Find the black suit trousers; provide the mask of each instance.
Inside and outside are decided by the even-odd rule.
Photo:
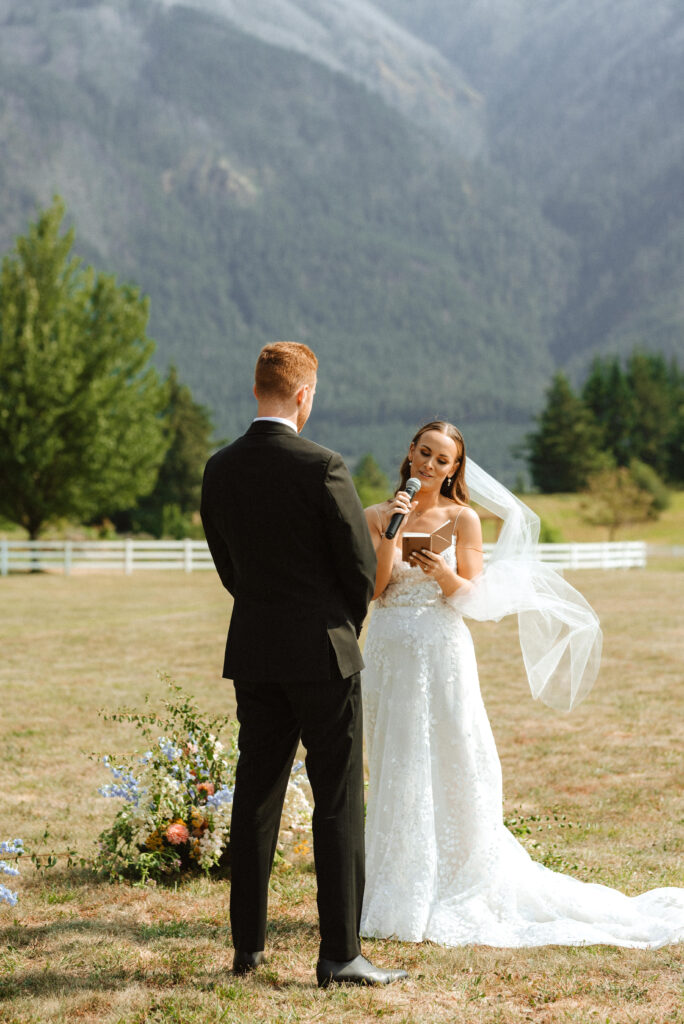
[[[268,885],[278,836],[283,803],[291,768],[300,738],[306,750],[306,767],[314,798],[313,835],[321,942],[320,957],[340,961],[352,959],[360,953],[359,930],[364,884],[364,809],[361,690],[359,673],[343,680],[335,666],[333,677],[315,682],[235,682],[239,724],[239,752],[231,826],[231,923],[234,948],[251,953],[265,949]]]

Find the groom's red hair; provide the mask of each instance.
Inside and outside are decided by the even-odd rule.
[[[255,369],[255,391],[258,398],[291,398],[303,384],[313,384],[316,378],[318,363],[317,357],[309,347],[301,343],[285,341],[279,341],[265,346],[260,352]]]

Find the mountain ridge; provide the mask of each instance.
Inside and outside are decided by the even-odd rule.
[[[321,357],[321,381],[310,434],[353,459],[371,449],[390,474],[417,422],[441,416],[459,421],[477,459],[512,483],[519,466],[509,448],[525,433],[555,366],[580,374],[594,351],[648,343],[672,354],[682,342],[680,241],[684,212],[675,201],[680,134],[673,129],[650,173],[643,161],[647,197],[633,201],[640,182],[579,181],[553,196],[514,154],[533,138],[523,112],[506,128],[496,70],[514,61],[523,3],[508,2],[511,37],[496,41],[499,64],[477,78],[476,54],[454,61],[455,80],[482,96],[476,114],[488,133],[475,159],[426,118],[414,118],[367,81],[286,45],[273,45],[219,14],[215,0],[153,3],[138,0],[0,1],[0,243],[7,250],[37,206],[59,191],[67,201],[81,255],[97,266],[139,283],[152,299],[151,334],[157,339],[159,365],[174,361],[198,398],[212,407],[220,435],[236,436],[250,420],[252,366],[260,345],[283,335],[310,343]],[[284,6],[321,14],[321,0],[292,0]],[[416,0],[412,13],[434,9],[434,0]],[[345,12],[372,11],[375,5],[355,1]],[[383,52],[376,36],[369,36],[366,53]],[[522,104],[525,67],[520,67],[517,94]],[[230,0],[230,10],[245,13],[246,1]],[[260,9],[274,9],[276,0],[260,0]]]

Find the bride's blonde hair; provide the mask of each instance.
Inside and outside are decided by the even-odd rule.
[[[455,442],[457,449],[457,460],[456,469],[449,485],[449,477],[444,479],[440,492],[444,496],[448,497],[460,504],[468,505],[470,500],[465,480],[466,452],[464,439],[459,429],[447,421],[433,421],[422,426],[411,441],[413,445],[418,444],[422,435],[428,431],[435,430],[449,437]],[[400,468],[400,481],[397,490],[404,490],[407,481],[411,475],[411,465],[407,455]]]

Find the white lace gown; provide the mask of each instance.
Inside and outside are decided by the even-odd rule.
[[[503,947],[594,944],[599,943],[633,947],[653,947],[684,939],[684,888],[661,888],[632,898],[602,885],[582,882],[535,863],[502,823],[502,771],[480,690],[472,638],[460,614],[443,597],[437,584],[419,570],[397,559],[388,588],[374,606],[364,653],[363,694],[365,731],[370,773],[366,830],[366,886],[361,927],[361,935],[417,942],[428,939],[446,946],[481,944]],[[444,555],[455,566],[454,548]]]

